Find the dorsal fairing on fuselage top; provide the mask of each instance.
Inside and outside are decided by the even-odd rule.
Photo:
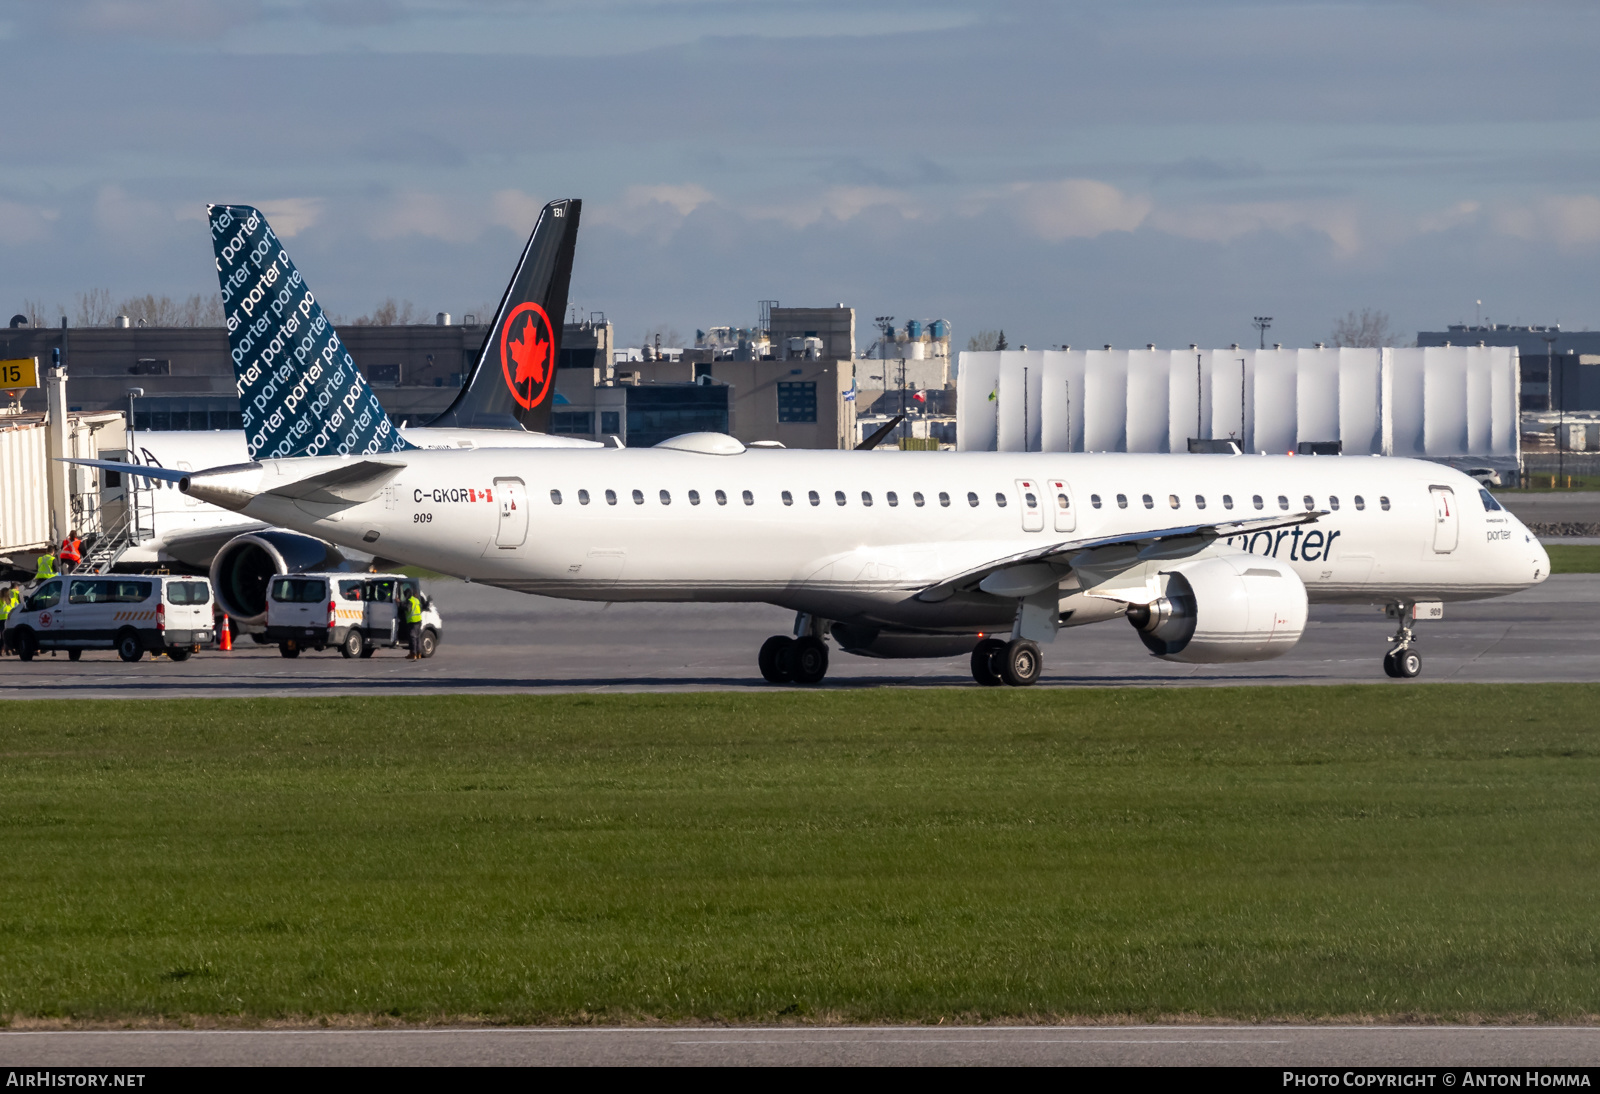
[[[304,280],[260,211],[248,206],[211,205],[208,211],[247,447],[250,459],[388,453],[410,448],[370,389]]]

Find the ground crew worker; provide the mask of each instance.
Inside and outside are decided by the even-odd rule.
[[[39,583],[58,576],[55,556],[47,552],[38,556],[36,571],[35,582]]]
[[[62,573],[70,574],[81,561],[81,553],[82,543],[75,530],[69,530],[68,536],[62,541],[59,556],[62,566]]]
[[[6,634],[9,617],[20,605],[21,598],[15,584],[8,584],[0,594],[0,656],[4,655],[9,645],[9,640]]]
[[[414,660],[422,658],[422,603],[415,589],[408,586],[405,591],[404,605],[410,652],[408,658]]]

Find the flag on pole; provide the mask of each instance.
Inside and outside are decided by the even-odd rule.
[[[843,393],[843,401],[852,402],[856,401],[857,391],[856,379],[852,378],[852,387]]]
[[[918,390],[912,396],[913,400],[920,403],[926,403],[926,390]]]

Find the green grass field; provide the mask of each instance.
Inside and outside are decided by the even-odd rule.
[[[1551,574],[1573,573],[1600,573],[1600,546],[1584,545],[1554,545],[1546,544],[1546,549],[1551,561]]]
[[[260,1021],[326,1015],[404,1021],[891,1020],[1077,1016],[1576,1018],[1600,1014],[1600,685],[1359,687],[807,693],[7,703],[1,710],[0,1015],[19,1019]]]

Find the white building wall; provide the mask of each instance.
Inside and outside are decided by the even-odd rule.
[[[1519,454],[1518,408],[1519,359],[1513,347],[1431,347],[1398,349],[1160,350],[962,352],[958,377],[958,447],[964,450],[1183,452],[1199,425],[1205,438],[1240,437],[1246,451],[1288,452],[1302,442],[1341,441],[1345,454],[1515,460]]]

